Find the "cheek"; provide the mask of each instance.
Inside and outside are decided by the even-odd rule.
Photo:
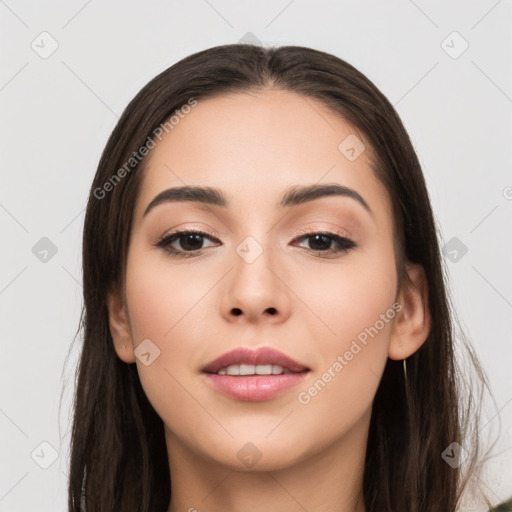
[[[393,246],[384,242],[375,243],[361,251],[353,253],[333,265],[319,263],[314,271],[299,278],[304,301],[322,322],[316,322],[318,329],[317,339],[325,339],[328,346],[335,346],[340,350],[363,330],[371,326],[392,306],[395,296],[397,279]]]
[[[367,250],[335,267],[321,266],[313,279],[308,280],[308,298],[310,309],[316,313],[321,322],[311,317],[309,337],[315,341],[315,353],[311,352],[312,359],[318,361],[313,379],[300,389],[297,397],[298,401],[308,412],[352,421],[370,407],[387,360],[391,330],[396,313],[394,307],[397,277],[392,245],[376,244],[375,249]],[[350,419],[346,414],[350,410]]]
[[[128,254],[126,289],[131,324],[134,349],[145,339],[151,340],[158,355],[149,366],[136,359],[137,368],[142,387],[149,401],[166,424],[185,432],[191,420],[185,415],[174,412],[189,410],[194,403],[185,388],[195,362],[194,356],[202,338],[192,332],[201,321],[198,317],[199,310],[197,306],[210,287],[208,276],[204,285],[200,285],[200,276],[185,271],[178,265],[173,265],[164,254],[148,253],[146,249],[138,249]],[[190,286],[191,277],[199,286]]]
[[[198,368],[198,355],[215,334],[211,332],[211,327],[218,319],[219,313],[215,308],[217,304],[214,298],[215,285],[225,270],[209,265],[191,265],[174,261],[164,251],[149,249],[136,240],[128,253],[126,288],[134,348],[138,346],[143,340],[148,339],[158,348],[159,354],[152,364],[147,366],[136,360],[141,381],[149,398],[168,400],[169,396],[179,400],[184,391],[177,382],[182,383],[191,378],[191,372]],[[165,396],[157,398],[162,391]]]
[[[145,338],[154,339],[156,343],[164,346],[172,340],[185,324],[190,328],[190,319],[194,317],[194,310],[207,290],[207,283],[212,280],[205,276],[206,282],[197,273],[191,273],[186,265],[182,266],[169,261],[171,257],[159,252],[135,251],[128,257],[126,289],[135,344]],[[194,286],[193,283],[204,283],[200,286]]]

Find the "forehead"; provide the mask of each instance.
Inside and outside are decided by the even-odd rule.
[[[210,186],[225,190],[234,207],[275,206],[282,195],[283,190],[294,184],[338,183],[356,190],[370,203],[373,210],[390,211],[386,192],[370,167],[370,148],[363,136],[338,115],[334,113],[319,101],[288,91],[277,89],[266,89],[261,91],[233,93],[198,100],[197,105],[181,118],[146,157],[144,173],[135,212],[136,218],[140,218],[149,202],[160,192],[167,188],[188,185]]]

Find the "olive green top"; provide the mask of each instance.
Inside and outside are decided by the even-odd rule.
[[[491,508],[489,512],[508,512],[512,511],[512,499],[509,500],[500,504],[493,508]]]

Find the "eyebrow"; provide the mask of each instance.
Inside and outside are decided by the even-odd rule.
[[[361,204],[367,212],[373,216],[373,213],[367,202],[363,199],[359,193],[348,187],[337,184],[312,184],[314,185],[294,186],[286,190],[278,204],[282,208],[298,205],[324,197],[331,196],[338,196],[352,198]],[[221,190],[213,187],[191,186],[182,186],[167,189],[159,193],[148,205],[143,214],[143,218],[156,206],[164,203],[185,201],[192,202],[198,202],[216,206],[225,207],[229,207],[229,201]]]

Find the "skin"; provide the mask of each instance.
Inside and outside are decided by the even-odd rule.
[[[135,363],[146,395],[164,422],[172,485],[172,497],[168,511],[333,511],[364,512],[362,481],[372,402],[388,357],[401,360],[413,354],[425,341],[430,328],[426,282],[421,266],[408,265],[408,274],[414,286],[406,282],[398,292],[393,245],[393,222],[388,195],[370,168],[368,148],[353,162],[337,149],[341,141],[356,131],[317,101],[290,92],[269,88],[256,92],[231,94],[203,100],[148,154],[147,166],[135,208],[127,265],[126,290],[114,290],[107,296],[111,331],[117,356],[127,363]],[[279,397],[261,402],[245,402],[223,396],[209,386],[200,370],[206,363],[239,346],[254,348],[271,346],[311,368],[305,380]],[[298,393],[307,390],[348,350],[358,334],[374,324],[397,301],[403,308],[362,349],[306,405],[298,402]],[[355,189],[371,207],[372,216],[353,198],[330,196],[285,209],[276,205],[289,185],[337,183]],[[188,184],[219,187],[231,202],[227,208],[190,202],[160,204],[143,217],[145,208],[157,194],[168,188]],[[156,244],[160,238],[178,229],[192,228],[212,233],[215,238],[204,238],[193,258],[175,258]],[[311,238],[300,239],[298,229],[314,233],[321,229],[340,234],[358,245],[346,253],[319,254]],[[247,263],[235,250],[250,234],[264,251],[253,263]],[[147,338],[160,350],[160,355],[147,367],[134,354],[134,349]],[[262,457],[250,468],[236,454],[250,441]],[[172,247],[183,250],[183,238],[173,242]]]

